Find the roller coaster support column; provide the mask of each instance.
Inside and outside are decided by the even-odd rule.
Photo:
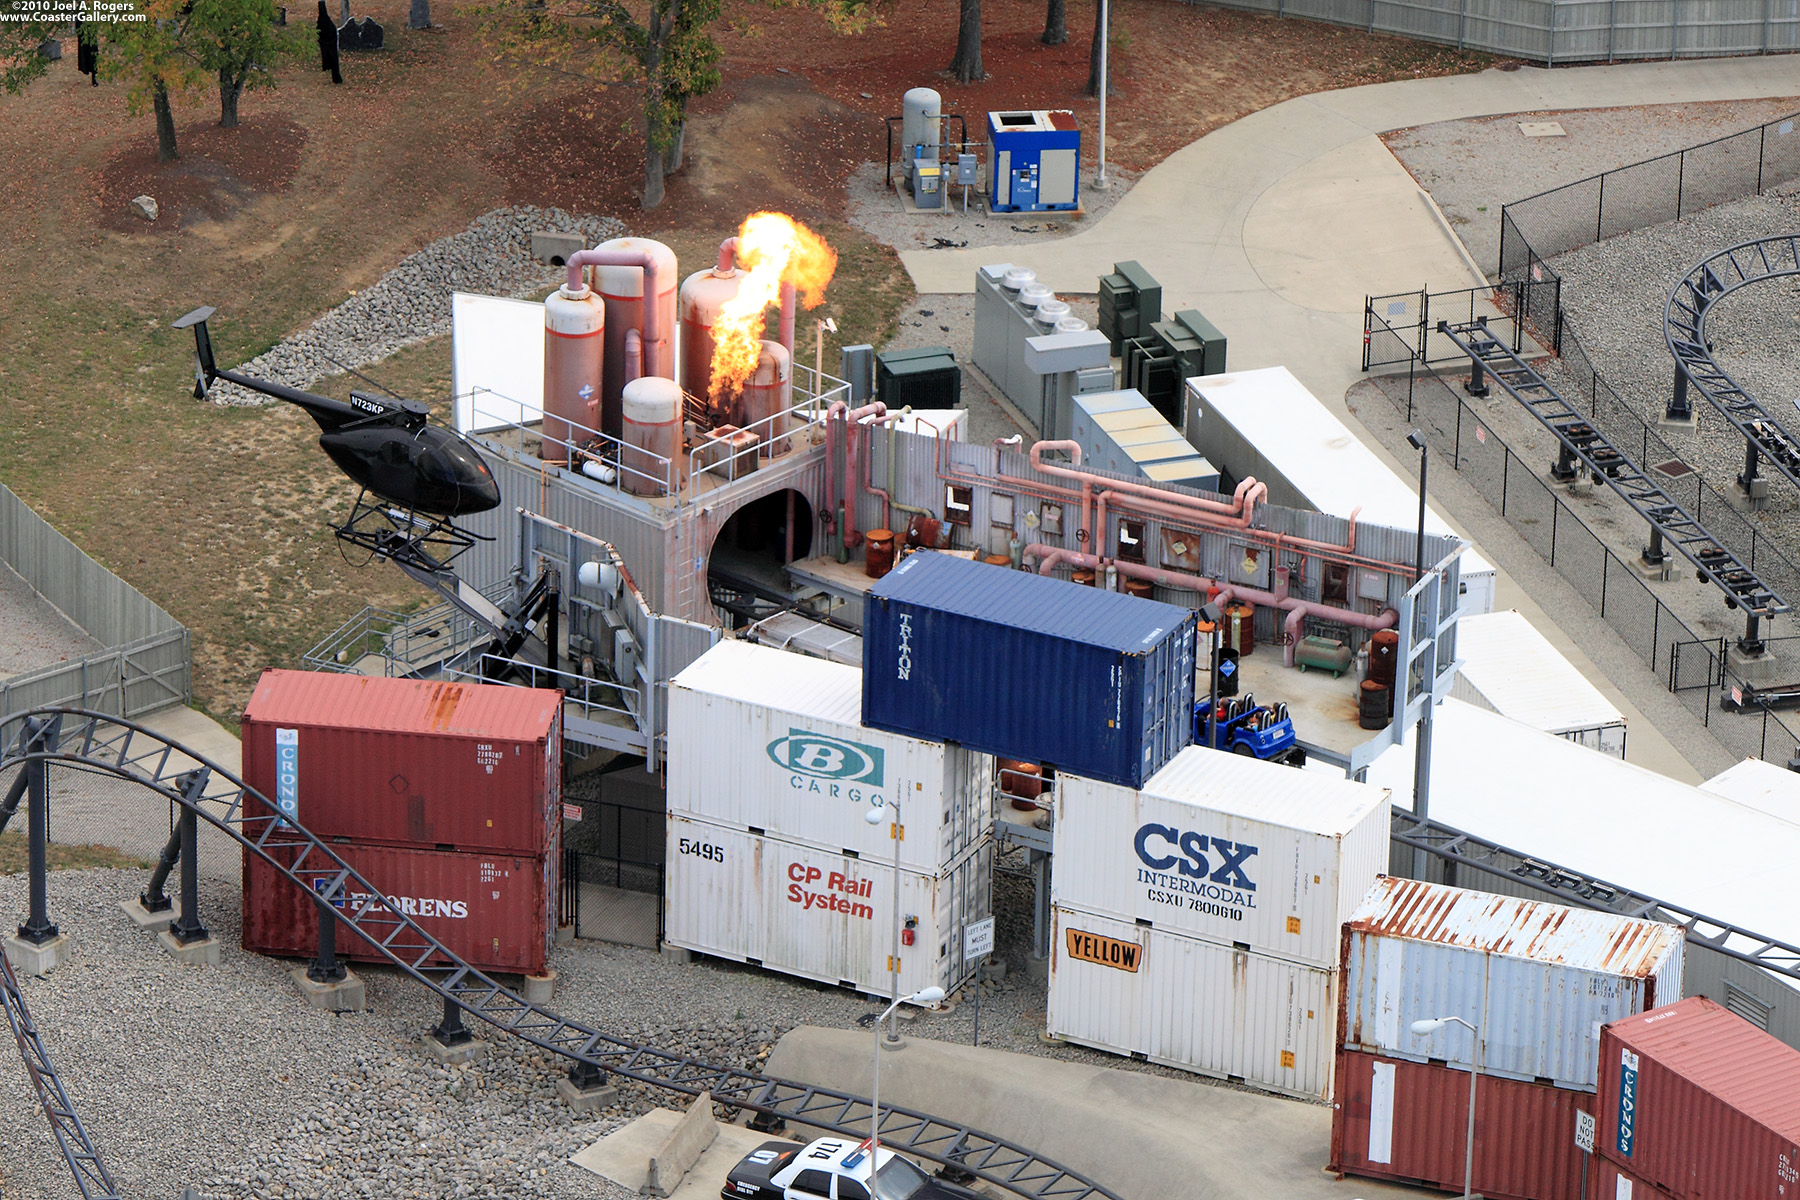
[[[423,1041],[425,1049],[437,1061],[446,1065],[468,1062],[484,1055],[487,1049],[486,1044],[475,1039],[462,1021],[462,1006],[448,995],[444,999],[444,1013],[441,1022],[429,1030]]]
[[[305,968],[296,970],[291,974],[303,996],[315,1007],[334,1012],[362,1011],[366,1009],[366,990],[363,981],[350,971],[337,954],[336,941],[344,884],[342,876],[316,882],[313,894],[318,910],[318,930],[316,955]]]
[[[576,1061],[565,1077],[556,1080],[555,1089],[560,1097],[575,1111],[583,1113],[592,1112],[616,1103],[618,1096],[617,1087],[607,1083],[608,1073],[591,1063]]]
[[[1694,422],[1695,418],[1688,398],[1688,378],[1683,367],[1678,364],[1674,372],[1672,395],[1662,422],[1672,424],[1684,424]]]
[[[28,874],[29,909],[26,921],[17,928],[17,937],[5,939],[5,951],[19,970],[32,975],[44,975],[67,959],[67,939],[48,918],[47,887],[48,804],[47,763],[43,757],[30,757],[20,769],[28,796]],[[54,750],[59,722],[48,720],[29,720],[21,738],[26,755],[40,755]]]
[[[181,898],[178,912],[169,929],[157,936],[159,941],[176,960],[194,964],[219,965],[221,948],[199,919],[197,844],[198,816],[194,805],[204,793],[211,776],[210,770],[202,768],[187,773],[179,778],[183,796],[190,802],[182,806],[178,817],[179,863],[181,874]]]

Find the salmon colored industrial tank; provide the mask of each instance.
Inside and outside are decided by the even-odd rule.
[[[792,405],[791,356],[785,347],[773,340],[762,340],[756,370],[743,390],[743,426],[760,437],[760,457],[769,458],[787,452],[789,419],[785,414]]]
[[[538,975],[544,972],[558,918],[560,852],[538,857],[451,852],[334,841],[332,850],[394,905],[464,961],[482,970]],[[310,958],[316,954],[319,913],[316,901],[260,857],[245,850],[242,941],[245,950],[278,956]],[[336,944],[337,954],[357,961],[386,961],[368,942],[339,923]],[[354,907],[363,889],[353,882],[344,903]],[[298,846],[272,851],[291,860],[301,852]]]
[[[550,294],[545,300],[545,330],[542,459],[546,462],[570,462],[570,444],[579,445],[601,429],[601,397],[606,310],[600,296],[585,284],[573,292],[566,284]]]
[[[559,691],[457,682],[391,679],[308,671],[272,670],[262,674],[242,719],[244,781],[321,839],[537,856],[550,852],[560,828],[561,756],[561,695]]]
[[[728,263],[723,271],[717,266],[689,276],[682,284],[679,293],[681,348],[680,384],[688,395],[709,400],[710,379],[715,346],[712,331],[726,302],[737,296],[744,273]],[[720,405],[713,413],[713,424],[734,423],[726,408],[732,397],[720,397]]]
[[[627,380],[626,334],[631,330],[643,331],[645,271],[640,267],[603,265],[594,267],[595,282],[605,306],[605,353],[603,366],[601,429],[613,437],[621,436],[623,391]],[[650,254],[656,259],[660,291],[651,301],[657,306],[657,329],[666,343],[658,352],[646,345],[643,350],[644,373],[658,375],[673,380],[677,312],[676,255],[665,245],[650,239],[627,237],[603,242],[597,250],[627,250]]]
[[[638,495],[657,496],[667,494],[669,474],[678,470],[681,435],[682,392],[680,386],[671,380],[646,375],[625,385],[622,410],[621,482],[626,489]]]

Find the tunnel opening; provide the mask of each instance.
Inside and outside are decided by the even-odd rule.
[[[725,522],[708,555],[708,590],[726,628],[740,628],[759,615],[791,602],[792,587],[785,569],[787,563],[808,557],[812,551],[813,511],[806,497],[794,489],[782,489],[744,505]]]

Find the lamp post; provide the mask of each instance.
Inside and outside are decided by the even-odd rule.
[[[1477,1026],[1459,1017],[1452,1016],[1414,1021],[1410,1027],[1415,1036],[1426,1037],[1453,1023],[1462,1025],[1470,1031],[1473,1039],[1473,1049],[1467,1133],[1465,1156],[1465,1198],[1472,1197],[1472,1169],[1475,1127],[1476,1087],[1480,1073],[1481,1043]]]
[[[1222,612],[1216,601],[1208,601],[1199,611],[1210,626],[1211,638],[1210,663],[1211,686],[1210,693],[1210,706],[1207,711],[1207,744],[1209,748],[1217,748],[1219,673],[1220,623]]]
[[[877,1034],[875,1050],[873,1090],[871,1100],[871,1118],[869,1191],[872,1197],[875,1193],[874,1181],[878,1163],[879,1139],[879,1077],[881,1042],[879,1035],[880,1026],[902,1003],[913,1002],[924,1004],[935,1004],[946,996],[943,988],[931,986],[905,997],[895,998],[875,1023]]]
[[[1429,791],[1430,751],[1432,731],[1432,702],[1436,677],[1423,680],[1427,699],[1421,711],[1415,746],[1414,814],[1421,820],[1427,819],[1429,811]],[[1424,545],[1427,493],[1428,446],[1418,431],[1414,430],[1408,436],[1408,443],[1420,454],[1418,483],[1419,507],[1415,547],[1415,583],[1424,579]],[[1414,849],[1414,878],[1423,880],[1427,874],[1428,854],[1424,849]],[[1406,665],[1397,663],[1395,684],[1399,682],[1398,673]]]
[[[829,331],[835,334],[838,330],[833,318],[827,317],[817,322],[814,390],[815,408],[818,397],[823,391],[822,359],[824,334]]]
[[[900,806],[897,798],[893,803],[893,821],[891,832],[894,844],[893,883],[893,925],[889,966],[890,980],[890,1004],[882,1019],[886,1021],[902,1001],[898,993],[899,952],[902,917],[900,910],[900,841],[903,830]],[[864,817],[871,826],[883,823],[886,807],[885,803],[877,803]],[[899,1043],[896,1016],[891,1023],[888,1039],[890,1043]],[[943,995],[938,988],[938,999]]]

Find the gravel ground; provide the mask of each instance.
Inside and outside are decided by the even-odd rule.
[[[437,240],[404,260],[376,282],[317,319],[310,327],[234,369],[267,380],[300,388],[341,369],[374,363],[402,348],[451,331],[451,297],[454,290],[519,297],[554,286],[566,273],[535,260],[530,253],[530,235],[533,229],[580,233],[589,245],[625,235],[624,225],[615,218],[573,216],[560,210],[525,206],[494,210],[476,219],[462,232]],[[248,406],[276,403],[270,398],[229,383],[220,383],[211,394],[216,403]]]
[[[525,1197],[622,1199],[626,1193],[565,1161],[626,1120],[672,1098],[626,1083],[618,1105],[590,1119],[576,1116],[553,1095],[560,1066],[516,1039],[494,1037],[489,1059],[463,1067],[437,1068],[415,1044],[442,1012],[424,990],[384,968],[363,967],[371,1007],[363,1014],[329,1015],[303,1004],[286,973],[299,964],[240,951],[239,894],[233,881],[202,880],[202,917],[223,948],[219,968],[179,966],[120,915],[115,902],[142,889],[142,871],[55,872],[50,881],[51,916],[74,941],[73,960],[46,978],[23,980],[24,992],[79,1112],[127,1196],[173,1197],[189,1185],[206,1197]],[[594,941],[558,947],[556,1010],[614,1033],[717,1062],[757,1069],[779,1036],[801,1023],[863,1029],[882,1006],[852,993],[717,960],[678,961],[673,957]],[[983,1046],[1189,1078],[1178,1072],[1040,1040],[1046,991],[1023,972],[1030,945],[1030,879],[1003,872],[995,880],[998,956],[1013,968],[985,986],[980,1025]],[[23,1200],[61,1199],[73,1193],[45,1122],[10,1054],[0,1055],[0,1173]],[[948,1013],[917,1015],[912,1035],[967,1042],[975,1012],[967,991]],[[0,914],[24,913],[26,878],[0,876]]]
[[[1498,261],[1500,207],[1556,186],[1755,126],[1800,108],[1800,100],[1786,99],[1557,112],[1526,113],[1437,123],[1390,132],[1383,136],[1391,151],[1436,201],[1479,266],[1492,272]],[[1558,121],[1567,136],[1527,139],[1519,129],[1522,122]]]
[[[1663,317],[1668,292],[1694,263],[1720,249],[1753,238],[1800,229],[1800,187],[1793,187],[1699,212],[1688,217],[1608,239],[1557,257],[1550,263],[1562,277],[1565,324],[1574,330],[1597,370],[1636,413],[1653,422],[1662,412],[1670,395],[1673,361],[1666,346]],[[1791,431],[1800,427],[1790,402],[1800,395],[1800,289],[1792,278],[1747,287],[1718,303],[1706,325],[1720,365],[1735,376]],[[1659,429],[1671,446],[1718,490],[1730,496],[1743,466],[1744,442],[1740,434],[1695,392],[1689,395],[1699,418],[1697,430]],[[1768,503],[1755,522],[1791,560],[1800,561],[1800,492],[1778,476],[1770,479]]]
[[[1089,227],[1119,201],[1142,174],[1109,165],[1107,186],[1097,186],[1092,168],[1082,171],[1079,193],[1082,207],[1078,216],[1022,213],[987,213],[980,189],[970,188],[966,215],[962,207],[962,188],[950,188],[951,204],[945,209],[922,214],[906,211],[898,194],[884,182],[883,163],[865,163],[852,174],[847,183],[848,221],[896,250],[1014,244],[1060,239]]]
[[[0,678],[49,667],[105,649],[100,642],[89,636],[39,595],[10,567],[0,563]]]

